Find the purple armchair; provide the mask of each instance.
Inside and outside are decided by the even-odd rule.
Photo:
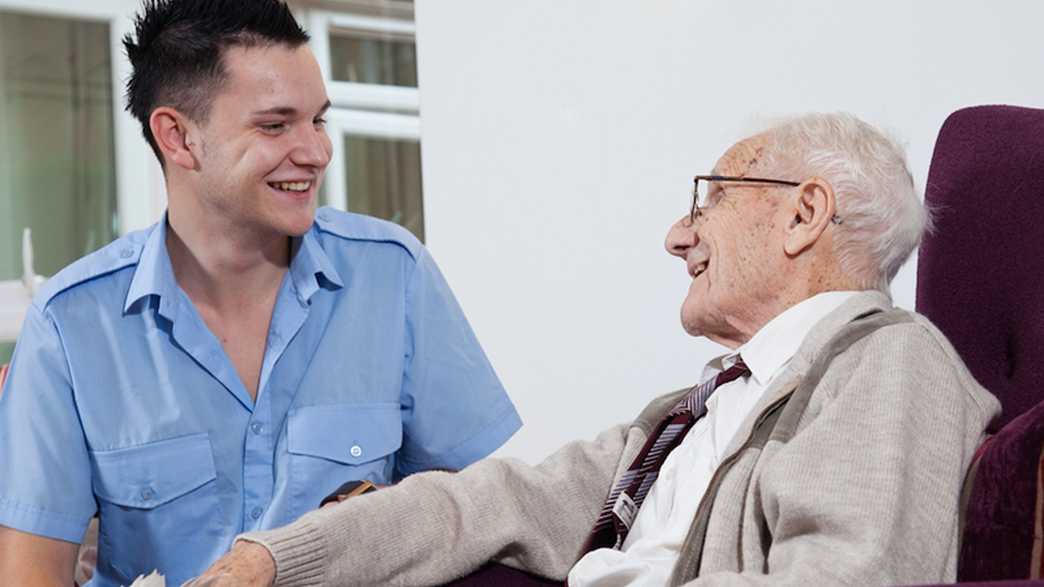
[[[964,527],[957,580],[992,585],[1010,584],[1006,580],[1023,579],[1010,585],[1038,585],[1044,569],[1044,459],[1044,286],[1044,110],[1005,106],[982,106],[958,110],[946,120],[938,136],[927,182],[926,203],[935,210],[936,230],[922,243],[918,261],[917,310],[931,319],[947,335],[977,380],[1001,401],[1004,414],[990,426],[993,436],[981,447],[967,479]]]

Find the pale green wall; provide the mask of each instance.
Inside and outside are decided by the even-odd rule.
[[[22,271],[21,251],[22,229],[29,226],[33,231],[36,272],[49,277],[74,259],[109,242],[115,236],[115,193],[110,50],[108,24],[0,12],[0,129],[0,243],[0,279],[20,278]]]

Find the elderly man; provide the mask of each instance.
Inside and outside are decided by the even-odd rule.
[[[900,148],[871,127],[849,115],[807,115],[781,124],[729,148],[710,176],[698,176],[692,210],[669,229],[666,250],[684,261],[692,280],[680,313],[686,332],[722,343],[732,351],[706,365],[703,384],[656,399],[633,423],[610,428],[593,441],[571,443],[534,468],[514,461],[484,460],[459,473],[420,473],[391,488],[307,515],[284,529],[247,534],[207,574],[211,584],[341,585],[440,584],[467,574],[489,561],[580,586],[655,585],[869,585],[953,580],[959,539],[958,504],[964,470],[999,404],[975,382],[943,335],[921,316],[891,307],[887,285],[918,242],[929,219],[918,198]]]

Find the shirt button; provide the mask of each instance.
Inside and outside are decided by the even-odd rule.
[[[263,430],[263,426],[260,422],[255,422],[250,425],[251,431],[255,434],[261,434]]]
[[[260,518],[263,512],[262,508],[260,507],[255,507],[251,512],[251,517],[256,520]]]
[[[127,246],[127,248],[123,248],[120,252],[120,258],[127,259],[133,256],[135,250]]]
[[[140,495],[143,501],[151,501],[155,496],[155,491],[150,487],[146,487],[141,490]]]
[[[358,445],[353,445],[350,450],[350,454],[354,457],[358,457],[362,455],[362,448]]]

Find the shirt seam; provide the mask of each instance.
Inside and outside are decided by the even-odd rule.
[[[30,304],[42,313],[48,311],[57,300],[63,297],[73,290],[98,280],[110,277],[115,274],[138,265],[138,261],[134,261],[126,264],[104,269],[97,273],[88,275],[79,279],[74,280],[69,283],[60,285],[56,290],[45,296],[37,296]],[[55,275],[50,279],[55,279]]]
[[[69,390],[70,400],[72,404],[85,452],[91,453],[91,448],[86,433],[80,412],[78,402],[68,350],[64,342],[64,338],[60,327],[52,312],[41,313],[47,319],[49,324],[53,328],[62,353],[65,367],[65,375]]]
[[[414,327],[412,313],[412,300],[415,287],[415,282],[419,271],[420,255],[414,258],[411,254],[412,264],[408,270],[410,274],[406,275],[403,299],[403,326],[404,342],[407,343],[402,370],[402,378],[408,373],[413,363],[416,349],[416,339],[413,333]],[[420,249],[423,255],[424,249]]]
[[[414,244],[403,242],[407,239],[400,239],[393,236],[381,236],[347,235],[332,229],[324,227],[321,223],[315,222],[314,224],[319,232],[327,234],[342,240],[354,242],[365,242],[392,245],[402,249],[412,260],[416,262],[424,248],[423,244],[418,241]]]

